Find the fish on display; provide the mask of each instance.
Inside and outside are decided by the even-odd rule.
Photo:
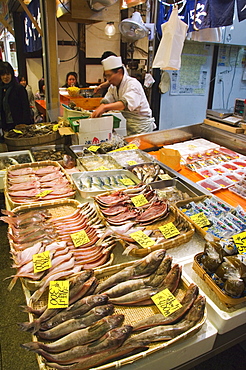
[[[47,340],[52,340],[57,339],[72,332],[80,329],[85,328],[93,324],[103,317],[114,314],[114,307],[111,303],[106,305],[96,307],[91,310],[86,314],[79,318],[74,318],[61,323],[54,327],[48,330],[43,331],[41,330],[37,332],[37,337]]]
[[[90,356],[97,353],[101,353],[111,351],[111,352],[120,347],[124,342],[128,338],[132,331],[132,326],[128,325],[124,325],[124,326],[116,328],[110,330],[104,335],[96,341],[80,346],[76,346],[66,351],[52,354],[42,349],[34,349],[34,351],[42,356],[47,360],[61,364],[65,364],[73,362],[79,362],[82,358]]]
[[[95,291],[97,293],[103,292],[107,289],[110,288],[120,282],[125,281],[129,279],[143,277],[147,276],[154,272],[160,264],[163,259],[165,255],[165,250],[158,250],[150,253],[144,258],[138,261],[134,262],[131,266],[127,267],[115,274],[109,277],[100,283],[99,282],[98,286]]]
[[[94,341],[100,338],[104,335],[110,330],[114,328],[118,327],[123,323],[124,319],[124,315],[119,314],[105,317],[100,320],[91,326],[83,329],[77,330],[51,343],[46,344],[39,342],[32,342],[20,345],[29,350],[34,350],[39,348],[51,353],[58,353],[72,348],[79,345],[83,345]]]

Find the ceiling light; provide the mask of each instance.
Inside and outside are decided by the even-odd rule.
[[[105,31],[105,33],[110,39],[114,34],[115,36],[116,30],[114,24],[114,22],[107,22],[107,24],[104,31]]]

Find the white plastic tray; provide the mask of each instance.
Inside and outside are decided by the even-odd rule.
[[[190,283],[193,282],[198,285],[201,294],[206,296],[207,303],[206,308],[207,306],[208,317],[209,321],[217,328],[219,334],[223,334],[229,331],[234,329],[239,326],[245,324],[246,312],[246,303],[241,304],[230,308],[226,307],[219,299],[216,295],[208,286],[205,281],[200,278],[192,268],[193,258],[179,263],[183,265],[182,272],[183,270],[183,275]]]

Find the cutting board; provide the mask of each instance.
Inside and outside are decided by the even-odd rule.
[[[244,131],[244,129],[240,127],[233,127],[222,123],[207,119],[204,119],[203,123],[229,132],[236,133],[243,133]]]

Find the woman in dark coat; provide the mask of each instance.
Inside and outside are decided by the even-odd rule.
[[[14,75],[14,71],[12,67],[8,62],[4,62],[0,61],[0,128],[4,131],[8,131],[14,128],[19,124],[31,124],[31,117],[28,96],[26,89],[20,84],[18,82]]]

